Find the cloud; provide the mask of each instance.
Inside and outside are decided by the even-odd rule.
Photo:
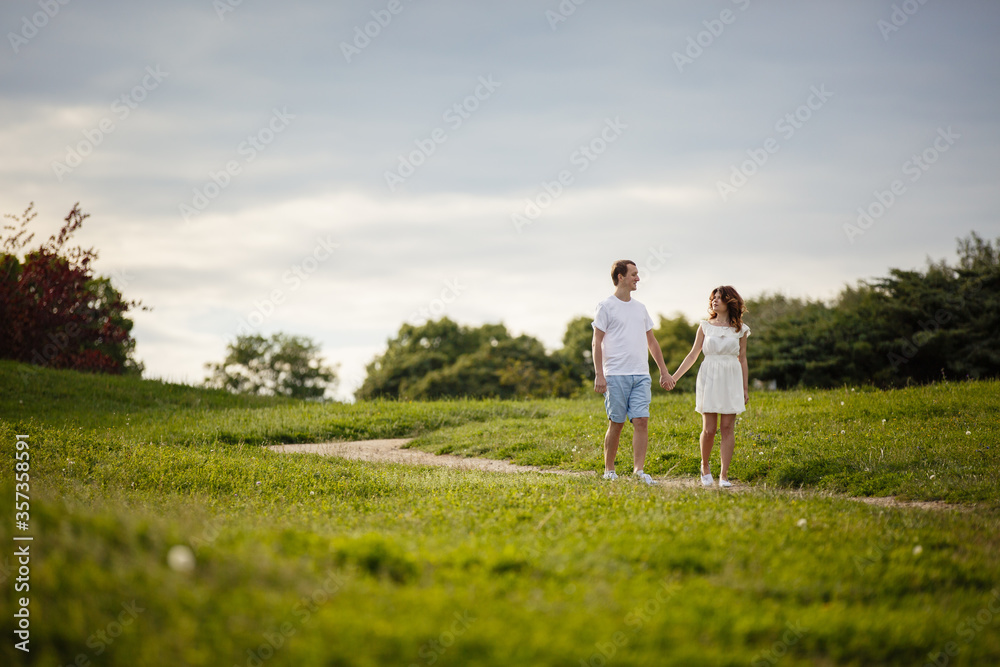
[[[610,261],[627,256],[648,270],[638,296],[654,312],[700,317],[706,291],[721,282],[735,284],[746,297],[765,290],[829,299],[845,284],[954,254],[954,239],[974,229],[990,239],[999,236],[996,154],[1000,146],[995,75],[1000,7],[978,2],[927,3],[886,40],[876,23],[892,14],[892,3],[625,2],[583,4],[554,25],[548,15],[559,3],[404,3],[348,62],[342,49],[384,9],[384,3],[334,4],[303,0],[279,5],[243,3],[220,18],[210,2],[190,0],[151,6],[127,2],[69,3],[18,52],[0,49],[1,209],[14,213],[37,201],[39,237],[54,231],[75,201],[92,214],[78,240],[101,251],[97,267],[154,310],[135,314],[137,350],[151,374],[200,379],[202,363],[221,359],[226,344],[256,311],[260,331],[313,335],[344,372],[343,396],[361,381],[364,366],[406,320],[432,310],[469,324],[501,321],[556,348],[569,319],[588,312],[609,290]],[[932,145],[940,127],[962,134],[853,244],[843,230],[903,173],[905,162]],[[100,129],[103,118],[115,123],[79,165],[59,179],[52,166]],[[142,84],[151,66],[167,73],[124,118],[111,106]],[[16,31],[33,2],[0,6],[0,24]],[[686,51],[691,39],[701,42],[701,54],[679,71],[673,53]],[[746,181],[724,200],[718,189],[743,169]],[[511,218],[533,206],[539,211],[519,234]],[[393,189],[385,174],[400,171],[401,159],[415,168]],[[817,108],[808,107],[811,94],[823,86],[833,94]],[[200,196],[206,204],[185,222],[180,209]],[[324,238],[338,245],[322,262],[313,253]],[[444,303],[448,281],[459,281],[462,293]],[[601,136],[611,121],[625,126],[612,140]],[[290,117],[279,133],[270,127],[277,111]],[[794,133],[778,127],[791,113]],[[736,18],[719,29],[723,9]],[[770,138],[778,149],[759,157]]]

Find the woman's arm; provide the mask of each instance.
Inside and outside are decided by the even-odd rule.
[[[748,366],[746,353],[747,341],[747,335],[745,335],[740,338],[740,345],[739,358],[742,370],[743,389],[744,397],[744,403],[747,404],[749,398],[748,387]]]
[[[676,371],[671,375],[675,381],[679,380],[693,365],[701,352],[704,340],[704,333],[700,325],[696,337],[691,349]]]

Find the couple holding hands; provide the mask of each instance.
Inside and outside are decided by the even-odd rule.
[[[700,353],[706,355],[697,375],[695,410],[703,415],[703,427],[700,437],[701,457],[701,483],[710,487],[714,482],[710,468],[710,458],[717,430],[721,431],[719,487],[729,487],[728,470],[735,446],[734,429],[737,414],[744,412],[748,397],[748,375],[746,345],[750,330],[742,321],[744,301],[732,286],[721,286],[711,291],[708,319],[701,321],[692,348],[672,376],[667,370],[659,343],[653,333],[653,322],[644,305],[630,297],[639,282],[638,268],[630,259],[613,263],[611,275],[616,292],[598,304],[593,326],[592,352],[596,375],[594,390],[604,395],[609,424],[604,440],[605,468],[604,479],[618,479],[613,468],[625,419],[630,417],[633,427],[634,476],[649,485],[657,482],[642,470],[647,450],[651,379],[648,372],[647,349],[659,368],[661,388],[672,390],[677,380],[693,366]]]

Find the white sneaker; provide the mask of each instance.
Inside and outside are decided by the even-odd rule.
[[[720,477],[719,482],[719,486],[724,488],[733,486],[732,485],[731,483],[728,479],[724,479]]]
[[[701,482],[703,486],[709,487],[713,485],[713,476],[709,473],[701,476]]]
[[[633,472],[633,477],[638,480],[648,485],[654,485],[658,484],[658,481],[652,479],[652,477],[641,470]]]
[[[618,478],[617,474],[613,471],[608,471],[606,470],[603,475],[603,479],[608,480],[615,480]]]

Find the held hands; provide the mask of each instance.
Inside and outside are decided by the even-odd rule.
[[[676,382],[673,377],[669,373],[661,372],[660,379],[659,383],[662,388],[668,391],[672,390],[675,386]]]
[[[661,373],[659,383],[662,388],[668,391],[673,389],[677,383],[669,373]],[[595,378],[594,391],[600,394],[604,394],[607,389],[607,384],[606,379],[603,375],[599,375]]]

